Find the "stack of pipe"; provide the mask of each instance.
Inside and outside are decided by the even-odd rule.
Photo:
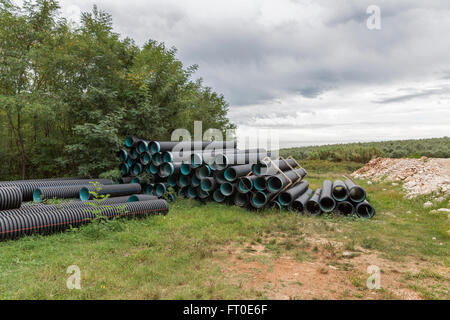
[[[355,214],[359,217],[369,219],[375,215],[375,208],[366,200],[366,192],[361,186],[356,185],[352,180],[348,179],[344,181],[338,180],[333,182],[329,180],[323,181],[322,186],[315,191],[311,190],[308,191],[311,195],[309,199],[303,198],[293,204],[294,209],[300,212],[304,212],[310,215],[320,215],[324,213],[336,213],[342,216],[350,216]]]
[[[145,193],[152,195],[173,199],[175,195],[186,198],[232,204],[249,209],[282,208],[312,215],[319,215],[325,212],[333,212],[347,216],[356,213],[359,217],[371,218],[375,212],[373,208],[365,199],[365,191],[350,180],[332,182],[328,180],[324,181],[323,186],[314,192],[304,178],[308,173],[293,159],[271,159],[271,154],[264,149],[238,150],[235,142],[184,142],[152,141],[129,136],[125,142],[125,148],[118,153],[121,162],[120,167],[123,175],[122,180],[138,179],[144,171],[153,176],[150,182],[142,186]]]

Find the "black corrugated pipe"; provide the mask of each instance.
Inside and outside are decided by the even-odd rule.
[[[0,210],[3,210],[20,208],[22,201],[23,197],[22,196],[22,191],[17,187],[12,186],[10,187],[1,187],[0,190]]]
[[[181,168],[180,166],[180,171],[182,175],[190,175],[192,172],[192,167],[187,163],[182,163]]]
[[[96,215],[90,211],[94,209],[87,210],[87,208],[68,208],[55,211],[36,213],[31,213],[24,215],[20,214],[13,216],[0,216],[0,239],[4,240],[17,238],[35,233],[48,234],[58,232],[66,229],[70,227],[77,227],[90,222]],[[108,218],[123,217],[131,217],[144,216],[150,214],[166,214],[169,209],[166,200],[152,200],[154,201],[133,202],[122,204],[115,204],[111,205],[107,208],[95,208],[95,210],[101,210],[101,215]]]
[[[197,188],[198,194],[199,199],[205,200],[206,199],[210,196],[210,193],[207,191],[200,189],[202,188]]]
[[[307,175],[306,171],[302,168],[298,169],[292,170],[284,172],[284,175],[282,174],[281,173],[273,176],[270,176],[267,181],[267,190],[271,192],[277,192],[281,190],[289,183],[287,179],[286,181],[285,174],[292,182],[296,182],[299,178],[297,174],[298,173],[302,179],[303,178]]]
[[[63,186],[42,187],[35,189],[33,193],[33,201],[39,203],[43,201],[43,200],[55,198],[60,199],[75,198],[79,197],[82,188],[90,188],[94,186],[87,184],[85,185]],[[98,186],[103,188],[103,185]]]
[[[224,175],[225,179],[231,182],[232,182],[236,181],[239,177],[244,176],[248,174],[252,171],[252,164],[243,164],[245,165],[240,165],[229,167],[224,171]]]
[[[213,148],[232,149],[236,148],[237,142],[235,141],[184,141],[179,142],[173,141],[150,141],[149,148],[150,152],[154,153],[164,151],[171,151],[175,148],[182,148],[185,150],[192,150],[190,151],[198,150],[202,150],[208,148]]]
[[[233,165],[248,164],[252,164],[256,163],[262,159],[270,156],[270,153],[264,152],[258,153],[225,153],[217,154],[214,158],[213,167],[218,170],[225,170],[229,166]]]
[[[191,199],[195,199],[197,197],[198,193],[198,187],[190,186],[187,187],[187,191],[186,193],[188,198]]]
[[[308,214],[309,215],[321,215],[322,213],[322,211],[319,204],[319,201],[322,189],[320,188],[318,188],[314,193],[312,197],[307,201],[306,206],[306,211]]]
[[[132,195],[128,198],[127,202],[133,202],[144,201],[157,200],[158,198],[159,197],[145,194],[139,194],[137,195]]]
[[[332,191],[332,197],[337,201],[344,201],[348,199],[349,193],[347,188],[344,182],[340,180],[337,180],[333,182]]]
[[[235,189],[235,185],[234,183],[226,182],[219,185],[221,186],[219,187],[220,191],[223,195],[227,197],[232,195],[234,193]]]
[[[215,179],[211,177],[206,177],[208,178],[203,178],[201,181],[201,189],[205,191],[210,192],[214,191],[217,187],[218,185]]]
[[[73,200],[75,201],[70,201],[59,204],[49,205],[42,204],[37,204],[29,206],[22,206],[21,208],[2,211],[0,212],[0,216],[5,216],[21,214],[35,213],[53,211],[57,211],[61,209],[72,208],[93,208],[89,203],[95,203],[95,201],[91,200],[84,202],[77,200]],[[120,197],[114,197],[101,200],[99,203],[100,206],[107,206],[111,204],[124,203],[129,199],[129,196],[124,196]]]
[[[190,184],[194,187],[199,187],[201,184],[201,180],[199,179],[194,175],[190,176],[191,179],[190,182],[191,180]]]
[[[144,152],[140,154],[139,160],[141,164],[145,166],[152,162],[152,155],[148,152]]]
[[[294,200],[300,196],[308,190],[309,186],[309,182],[307,181],[301,181],[301,182],[294,186],[289,188],[285,191],[281,192],[278,197],[278,202],[283,206],[290,206]]]
[[[119,160],[122,162],[126,162],[128,158],[128,154],[127,150],[123,149],[118,152]]]
[[[348,179],[345,181],[345,185],[346,185],[349,192],[349,198],[354,202],[358,203],[363,202],[366,198],[366,192],[363,188],[358,185],[355,184],[352,180]]]
[[[306,205],[308,201],[311,197],[313,193],[313,191],[310,187],[307,191],[300,196],[295,199],[292,203],[292,209],[300,213],[304,213],[306,209]]]
[[[254,179],[253,186],[256,191],[263,191],[267,189],[267,180],[272,176],[258,176]]]
[[[356,209],[356,213],[358,217],[363,218],[369,219],[373,217],[375,214],[375,210],[373,206],[366,200],[365,200],[362,202],[357,204]]]
[[[237,184],[237,191],[240,193],[248,193],[253,189],[253,185],[254,181],[257,177],[258,176],[252,175],[250,176],[244,176],[239,178]]]
[[[155,184],[153,183],[151,183],[147,185],[144,190],[146,192],[144,193],[148,195],[152,195],[154,194]]]
[[[91,182],[97,182],[103,185],[111,185],[115,183],[109,179],[82,179],[80,180],[67,180],[45,181],[35,181],[15,183],[16,182],[11,182],[8,186],[16,186],[22,191],[22,195],[23,201],[29,201],[33,199],[33,193],[35,189],[42,187],[58,186],[79,185],[88,184]]]
[[[250,194],[248,193],[240,193],[238,192],[234,194],[233,201],[234,199],[234,204],[240,207],[247,207],[249,203],[250,199]]]
[[[154,165],[159,167],[163,162],[163,160],[162,153],[158,152],[159,153],[154,153],[152,156],[152,164],[154,164]]]
[[[355,208],[351,202],[347,201],[341,201],[337,203],[336,208],[337,213],[344,216],[348,216],[352,215],[355,211]]]
[[[216,189],[213,193],[213,200],[216,202],[220,203],[225,201],[227,197],[223,195],[221,191],[219,190],[221,189]]]
[[[161,178],[166,178],[172,175],[180,172],[181,163],[175,163],[165,162],[159,167],[158,174]]]
[[[125,146],[129,148],[135,147],[142,139],[132,136],[130,136],[125,139]]]
[[[191,183],[191,176],[187,175],[180,175],[178,180],[178,184],[176,184],[180,187],[182,187],[189,186]]]
[[[269,200],[267,195],[266,194],[266,193],[259,191],[256,192],[252,194],[251,193],[251,198],[250,202],[251,206],[257,209],[264,207],[268,202]]]
[[[122,177],[118,179],[117,178],[117,182],[120,184],[126,184],[131,183],[132,178],[130,177]]]
[[[215,172],[214,170],[213,177],[216,179],[217,183],[221,184],[227,182],[227,181],[224,176],[224,171],[222,170],[216,170]]]
[[[167,183],[160,182],[160,183],[155,184],[155,189],[154,194],[158,197],[162,197],[167,191]]]
[[[212,171],[210,167],[207,165],[202,165],[202,166],[195,169],[195,176],[200,180],[204,178],[209,177],[212,175]]]
[[[141,140],[136,146],[137,152],[141,154],[149,151],[149,141],[143,140]]]
[[[113,197],[118,196],[130,195],[138,193],[141,193],[142,189],[140,184],[126,184],[122,185],[107,185],[101,186],[101,191],[96,191],[97,188],[93,186],[88,187],[84,187],[81,189],[79,194],[80,200],[84,201],[91,200],[94,196],[89,192],[95,192],[99,195],[109,195]]]
[[[320,207],[323,212],[329,212],[333,211],[336,205],[336,201],[333,199],[332,194],[332,182],[329,180],[324,180],[322,186],[322,191],[320,196],[319,203]]]
[[[255,175],[260,176],[277,174],[278,172],[271,162],[266,160],[264,160],[258,163],[254,164],[253,163],[252,171],[253,171]],[[289,159],[284,161],[282,160],[273,160],[271,161],[283,171],[290,170],[291,170],[289,166],[290,166],[295,169],[296,165],[296,161],[293,159]]]

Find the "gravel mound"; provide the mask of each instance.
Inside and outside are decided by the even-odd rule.
[[[402,182],[408,198],[434,193],[442,193],[446,195],[450,194],[450,159],[446,158],[431,158],[423,157],[419,159],[405,159],[377,158],[372,160],[363,167],[352,173],[353,178],[370,179],[377,181],[384,179],[388,181],[398,181]]]

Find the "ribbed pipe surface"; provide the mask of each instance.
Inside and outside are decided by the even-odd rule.
[[[66,229],[70,227],[77,227],[90,222],[96,215],[92,212],[93,208],[87,210],[87,208],[69,208],[55,211],[35,213],[21,214],[10,216],[0,216],[0,240],[14,239],[35,233],[48,234],[58,232]],[[151,200],[153,201],[133,202],[122,204],[113,204],[106,208],[95,208],[95,210],[101,210],[100,214],[110,219],[117,217],[132,217],[143,216],[151,214],[166,214],[168,211],[168,203],[164,200]]]

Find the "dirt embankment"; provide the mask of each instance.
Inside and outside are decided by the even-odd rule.
[[[407,193],[407,198],[412,198],[418,195],[437,193],[442,193],[446,195],[450,194],[450,159],[445,158],[429,158],[423,157],[419,159],[405,159],[377,158],[372,160],[363,167],[351,174],[354,178],[379,180],[384,179],[388,181],[397,181],[403,183],[403,187]]]

